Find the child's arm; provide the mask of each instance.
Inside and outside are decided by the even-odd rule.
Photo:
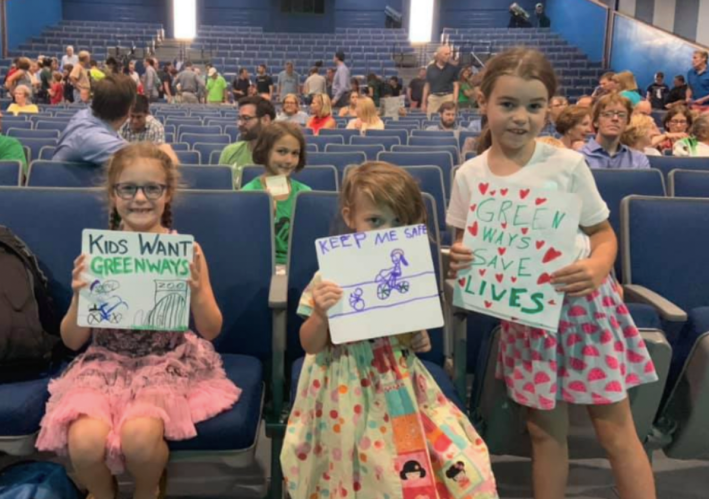
[[[410,346],[411,350],[415,353],[425,353],[431,351],[431,346],[430,337],[426,329],[418,332],[414,333],[411,339]]]
[[[206,339],[211,341],[220,333],[223,321],[222,316],[215,299],[211,285],[207,262],[199,245],[195,242],[194,247],[194,255],[193,262],[190,264],[191,276],[189,283],[191,290],[191,311],[193,315],[197,331]]]
[[[617,239],[610,224],[607,220],[599,224],[589,227],[580,227],[590,237],[591,247],[591,254],[588,259],[580,260],[554,273],[551,281],[559,291],[567,293],[573,297],[585,296],[597,289],[611,272],[617,255]]]
[[[85,265],[86,255],[81,254],[74,262],[74,268],[72,272],[72,285],[73,295],[70,307],[67,313],[61,322],[60,331],[62,340],[67,347],[72,350],[79,350],[89,340],[91,332],[90,328],[78,326],[78,311],[79,291],[89,284],[83,280],[82,275],[85,269]]]
[[[313,290],[313,297],[314,305],[312,313],[302,325],[300,331],[300,336],[301,344],[306,353],[315,354],[323,350],[327,345],[329,341],[329,337],[327,311],[341,299],[342,295],[342,289],[334,283],[324,281],[315,286]]]

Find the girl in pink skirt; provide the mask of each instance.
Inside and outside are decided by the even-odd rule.
[[[73,362],[61,377],[49,383],[50,397],[37,442],[38,450],[68,454],[79,479],[89,491],[91,499],[114,499],[118,493],[114,476],[128,469],[135,481],[134,499],[154,499],[164,495],[164,471],[169,455],[165,440],[189,439],[196,436],[195,425],[228,409],[239,399],[240,391],[226,376],[220,358],[209,341],[220,333],[222,318],[212,291],[206,259],[195,242],[193,262],[190,266],[191,312],[198,331],[205,340],[192,333],[161,331],[93,329],[77,326],[78,292],[87,285],[82,274],[89,262],[83,254],[76,259],[72,277],[73,298],[68,312],[61,324],[62,339],[69,349],[79,350],[89,341],[89,348]],[[178,170],[169,157],[156,146],[148,142],[128,146],[116,153],[109,164],[107,189],[111,208],[110,229],[136,232],[167,233],[171,232],[172,218],[170,206],[178,181]]]
[[[576,262],[554,274],[551,283],[566,295],[557,334],[503,320],[497,376],[505,381],[509,397],[528,408],[527,425],[533,445],[533,483],[535,499],[563,499],[568,475],[567,403],[587,405],[598,439],[607,452],[622,499],[654,499],[656,495],[651,466],[636,433],[627,396],[628,389],[658,379],[644,343],[610,276],[617,252],[616,237],[608,221],[609,210],[599,194],[592,175],[581,154],[534,141],[544,126],[550,100],[556,91],[556,77],[548,60],[539,51],[515,49],[497,56],[487,64],[481,87],[480,108],[487,115],[489,128],[481,140],[486,151],[463,165],[457,173],[447,216],[447,223],[456,228],[456,241],[451,250],[451,273],[471,266],[473,254],[462,242],[472,194],[481,181],[500,179],[523,188],[532,187],[577,194],[582,202],[580,225],[576,238]],[[625,112],[608,112],[597,106],[593,123],[621,135],[629,117]]]

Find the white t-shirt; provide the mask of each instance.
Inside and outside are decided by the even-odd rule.
[[[586,227],[594,226],[608,219],[610,212],[605,201],[601,198],[589,167],[580,153],[567,149],[562,149],[542,143],[536,143],[534,154],[526,166],[515,173],[506,177],[498,177],[491,172],[488,166],[488,152],[471,159],[462,165],[456,175],[446,219],[448,225],[461,229],[465,227],[473,190],[480,181],[485,179],[498,180],[523,187],[539,188],[577,194],[582,200],[580,225]],[[576,239],[577,259],[587,258],[590,254],[590,238],[579,229]]]

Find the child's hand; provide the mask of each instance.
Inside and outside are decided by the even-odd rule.
[[[458,271],[470,268],[473,261],[473,255],[471,250],[463,245],[462,241],[454,243],[451,247],[450,252],[450,259],[449,278],[455,278]]]
[[[593,258],[589,258],[575,262],[568,266],[559,270],[552,275],[551,283],[556,287],[557,291],[564,292],[573,297],[578,297],[587,295],[591,293],[599,287],[610,273],[610,269],[604,263]]]
[[[88,282],[85,281],[82,276],[86,269],[86,255],[82,254],[74,260],[74,268],[72,272],[72,281],[71,285],[74,295],[78,295],[81,289],[88,286]]]
[[[423,353],[431,351],[431,345],[430,338],[426,330],[422,330],[414,334],[412,338],[410,347],[413,352],[418,353]]]
[[[189,265],[191,276],[188,282],[193,297],[197,296],[202,288],[201,272],[202,258],[202,253],[200,245],[195,241],[193,251],[193,261]]]
[[[314,308],[314,312],[322,317],[326,317],[328,310],[336,304],[341,299],[343,292],[339,286],[331,282],[323,281],[314,288],[313,292]]]

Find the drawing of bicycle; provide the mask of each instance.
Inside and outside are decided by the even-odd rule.
[[[117,296],[112,296],[107,299],[111,301],[101,303],[90,308],[87,320],[89,325],[99,324],[103,322],[107,322],[111,324],[119,324],[124,316],[116,310],[122,307],[128,308],[127,303]]]
[[[363,292],[362,288],[357,288],[349,295],[349,303],[352,308],[357,311],[362,311],[365,307],[365,302],[363,298]]]
[[[378,284],[377,291],[377,297],[381,300],[386,300],[391,294],[395,290],[402,294],[408,293],[410,286],[409,281],[401,280],[403,274],[402,269],[402,265],[407,266],[409,265],[404,255],[403,250],[399,249],[392,250],[391,257],[393,267],[382,270],[376,277],[374,282]]]

